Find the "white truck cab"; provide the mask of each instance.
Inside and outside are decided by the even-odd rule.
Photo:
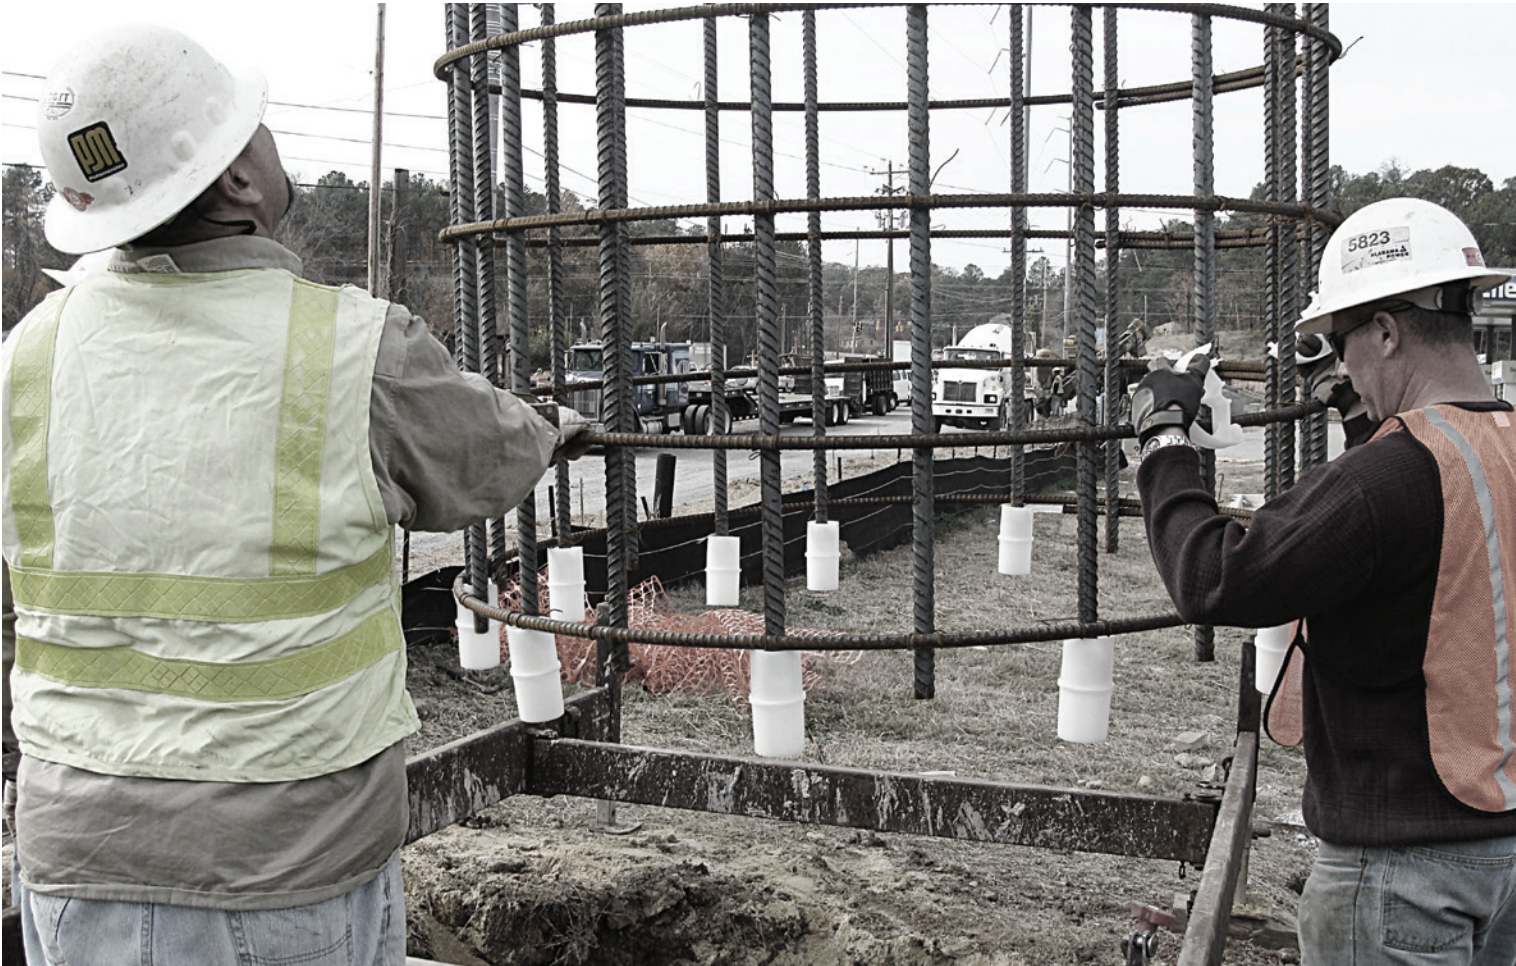
[[[943,350],[943,361],[987,362],[1004,361],[1005,365],[998,367],[940,367],[933,372],[932,410],[936,429],[940,432],[945,425],[968,429],[1001,430],[1011,423],[1011,403],[1006,397],[1011,388],[1012,328],[1004,324],[986,323],[971,329],[957,344]]]

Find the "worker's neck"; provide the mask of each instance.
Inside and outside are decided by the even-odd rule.
[[[1409,411],[1443,403],[1484,402],[1494,398],[1484,374],[1475,357],[1471,353],[1453,358],[1440,358],[1435,362],[1418,366],[1410,375],[1403,395],[1404,403],[1398,411]]]

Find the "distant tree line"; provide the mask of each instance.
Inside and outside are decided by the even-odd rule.
[[[702,228],[686,229],[673,220],[631,223],[632,336],[637,339],[704,340],[710,337],[709,272]],[[1452,166],[1406,174],[1393,161],[1372,174],[1354,175],[1332,168],[1333,208],[1344,215],[1379,199],[1407,194],[1443,204],[1470,224],[1491,265],[1516,265],[1516,177],[1497,187],[1480,171]],[[453,250],[437,236],[448,223],[449,201],[445,185],[413,173],[404,181],[405,209],[396,215],[394,181],[383,183],[381,215],[387,253],[392,238],[404,234],[404,265],[389,264],[380,294],[388,292],[387,278],[404,279],[403,301],[445,338],[453,328]],[[303,260],[307,277],[326,284],[366,285],[368,185],[334,171],[299,189],[296,204],[279,228],[279,240]],[[46,245],[41,216],[53,191],[40,169],[14,164],[4,170],[3,321],[7,330],[56,285],[40,269],[69,267],[73,260]],[[891,340],[909,338],[910,277],[903,270],[894,277],[894,325],[888,318],[887,269],[825,263],[821,296],[826,350],[888,353]],[[1187,329],[1194,325],[1193,253],[1187,248],[1121,250],[1120,323],[1140,317],[1151,327],[1174,321]],[[961,270],[934,266],[932,290],[933,345],[946,345],[974,325],[1011,310],[1009,269],[992,277],[972,263]],[[722,246],[728,362],[735,365],[756,351],[755,249],[748,236],[737,234]],[[1219,328],[1260,328],[1264,319],[1265,253],[1257,247],[1221,250],[1215,297]],[[590,244],[564,246],[562,301],[570,342],[599,337],[599,248]],[[1035,346],[1056,347],[1065,333],[1064,267],[1053,264],[1045,254],[1034,254],[1026,270],[1027,314]],[[808,259],[802,242],[786,241],[777,246],[777,298],[786,349],[802,349],[809,341]],[[535,369],[549,366],[547,253],[544,247],[528,248],[528,313],[532,322],[531,363]],[[1266,228],[1264,216],[1233,214],[1217,219],[1218,231]],[[504,252],[496,256],[500,326],[505,323]],[[562,231],[566,239],[594,237],[594,229],[579,225]],[[583,208],[582,200],[566,191],[560,207],[569,213]],[[528,194],[528,214],[546,211],[545,196]],[[1182,237],[1192,224],[1175,218],[1163,230]],[[638,244],[636,239],[671,238],[689,235],[691,242]],[[880,242],[865,242],[872,258],[881,258]],[[1102,257],[1096,286],[1103,293],[1105,266]]]

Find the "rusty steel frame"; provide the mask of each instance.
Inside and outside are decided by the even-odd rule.
[[[407,763],[411,816],[407,842],[415,841],[514,795],[569,796],[808,824],[1185,862],[1197,866],[1207,862],[1213,830],[1232,825],[1226,803],[1199,797],[1175,798],[948,778],[635,747],[603,740],[614,704],[605,688],[591,690],[566,702],[565,718],[548,726],[509,721],[409,759]],[[1249,760],[1256,760],[1256,732],[1245,732],[1238,751],[1250,742]]]
[[[600,246],[602,334],[607,345],[608,430],[596,439],[606,447],[611,586],[597,626],[576,633],[597,638],[605,687],[569,699],[564,717],[547,727],[510,721],[410,760],[412,841],[514,794],[566,795],[908,834],[1204,862],[1205,871],[1179,961],[1184,966],[1219,963],[1233,894],[1244,868],[1256,779],[1259,728],[1251,644],[1244,646],[1236,740],[1221,801],[1165,798],[928,777],[621,746],[619,675],[628,641],[654,639],[627,627],[625,573],[635,559],[635,481],[624,450],[651,442],[621,419],[633,379],[624,358],[630,246],[629,221],[704,217],[706,230],[666,241],[705,245],[712,261],[712,318],[721,313],[719,251],[729,241],[755,245],[759,275],[759,384],[769,390],[780,369],[774,347],[773,251],[776,240],[883,237],[911,240],[912,388],[929,379],[930,247],[932,237],[1010,237],[1017,265],[1026,239],[1070,237],[1075,244],[1080,425],[1062,434],[1079,448],[1080,628],[1154,621],[1101,618],[1095,609],[1097,504],[1115,503],[1114,491],[1098,498],[1094,485],[1097,450],[1131,434],[1130,425],[1094,423],[1095,248],[1193,247],[1203,336],[1210,336],[1216,251],[1237,245],[1268,244],[1271,328],[1284,344],[1305,262],[1283,224],[1300,223],[1319,246],[1323,227],[1336,224],[1319,172],[1326,170],[1326,71],[1343,47],[1328,31],[1325,5],[1269,4],[1264,11],[1210,4],[1141,5],[1191,18],[1192,80],[1149,89],[1095,90],[1091,8],[1072,6],[1072,93],[1031,96],[1023,88],[1020,29],[1011,32],[1011,97],[1002,103],[933,101],[926,80],[926,4],[903,5],[909,66],[906,103],[822,103],[810,88],[804,105],[773,102],[767,16],[785,10],[802,10],[813,49],[815,11],[855,4],[722,4],[623,14],[618,4],[601,3],[592,19],[557,25],[547,3],[539,28],[465,35],[465,4],[449,5],[447,51],[434,68],[452,90],[453,180],[460,193],[493,182],[493,157],[461,149],[483,122],[469,123],[490,91],[475,63],[490,53],[540,41],[545,49],[542,91],[525,90],[510,70],[498,90],[502,115],[514,122],[503,143],[512,189],[520,159],[519,102],[525,96],[545,101],[544,156],[550,159],[547,214],[527,217],[513,201],[500,219],[475,197],[456,207],[442,240],[458,245],[459,303],[485,297],[481,247],[507,247],[507,286],[520,291],[521,247],[546,245],[553,260],[570,244]],[[722,111],[751,112],[754,176],[752,201],[722,201],[719,178],[708,177],[706,203],[663,208],[631,207],[628,202],[624,111],[630,106],[705,110],[709,170]],[[777,199],[772,190],[773,112],[807,112],[807,164],[814,169],[818,111],[905,110],[912,134],[908,192],[884,198],[823,198],[813,178],[804,199]],[[644,102],[626,98],[622,30],[646,24],[698,19],[706,22],[707,72],[714,68],[714,24],[724,18],[748,19],[752,102],[719,101],[712,83],[702,102]],[[1093,110],[1106,110],[1107,165],[1119,168],[1118,119],[1138,105],[1188,97],[1195,104],[1195,191],[1192,197],[1126,193],[1111,170],[1103,193],[1093,183]],[[931,194],[928,132],[932,111],[1007,105],[1014,116],[1010,192],[967,195]],[[1218,198],[1212,183],[1211,101],[1215,95],[1259,85],[1265,87],[1266,201]],[[915,648],[917,697],[932,695],[932,650],[958,636],[936,631],[931,576],[934,491],[920,471],[914,489],[915,627],[880,645]],[[595,104],[601,205],[587,213],[564,214],[558,206],[556,110],[560,104]],[[1053,102],[1073,105],[1075,191],[1063,196],[1026,194],[1024,110]],[[771,517],[782,498],[774,471],[778,449],[814,447],[824,477],[823,451],[851,446],[818,430],[812,439],[780,439],[768,405],[757,436],[660,442],[668,446],[755,450],[765,463],[763,511]],[[1212,73],[1211,19],[1252,22],[1265,28],[1265,64],[1232,76]],[[950,441],[930,431],[920,401],[913,405],[912,434],[899,440],[922,470],[937,445],[981,443],[1019,447],[1043,437],[1018,424],[1008,433],[956,434]],[[551,64],[557,38],[592,34],[596,52],[596,94],[559,93]],[[1321,406],[1295,403],[1292,360],[1261,363],[1269,405],[1257,424],[1316,418]],[[816,214],[836,210],[908,212],[909,232],[820,232]],[[1194,211],[1195,233],[1121,232],[1119,211],[1132,205]],[[1004,208],[1014,216],[1010,231],[932,231],[931,211],[967,207]],[[765,635],[747,646],[786,647],[783,577],[765,540]],[[1295,186],[1296,65],[1307,69],[1307,198]],[[569,628],[531,613],[503,615],[471,592],[454,593],[476,616],[566,634]],[[1212,218],[1224,209],[1272,215],[1276,225],[1265,234],[1217,233]],[[1077,218],[1071,232],[1030,230],[1024,212],[1033,207],[1070,207]],[[1265,451],[1270,493],[1293,482],[1292,455],[1273,444]],[[466,355],[492,335],[477,331],[487,313],[460,304],[458,322]],[[1116,74],[1117,3],[1105,8],[1106,85]],[[775,214],[809,213],[806,233],[776,233]],[[724,463],[718,458],[716,528],[726,527]],[[527,328],[513,314],[510,350],[525,360]],[[721,218],[752,216],[752,234],[722,234]],[[595,228],[589,242],[560,237],[559,226]],[[1197,632],[1197,657],[1210,654],[1209,628]],[[1026,499],[1012,456],[1012,501]],[[470,539],[469,572],[478,578],[478,539]],[[1107,211],[1106,233],[1097,237],[1092,213]],[[1116,514],[1110,513],[1106,545],[1114,549]],[[562,368],[554,364],[554,393],[561,399]],[[1293,438],[1289,428],[1270,429],[1271,440]]]

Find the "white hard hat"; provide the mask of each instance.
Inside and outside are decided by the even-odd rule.
[[[46,238],[58,250],[71,253],[91,252],[128,243],[173,218],[213,183],[240,154],[259,128],[267,102],[267,85],[261,73],[250,70],[233,73],[183,33],[159,26],[134,25],[117,28],[86,40],[63,57],[50,74],[39,104],[38,135],[41,151],[56,191],[45,217]]]
[[[1332,235],[1321,258],[1318,289],[1295,328],[1301,333],[1330,333],[1336,328],[1334,313],[1382,299],[1439,287],[1454,282],[1464,282],[1477,293],[1509,280],[1510,275],[1487,268],[1476,240],[1462,221],[1440,205],[1414,198],[1398,198],[1372,203],[1351,214]]]

